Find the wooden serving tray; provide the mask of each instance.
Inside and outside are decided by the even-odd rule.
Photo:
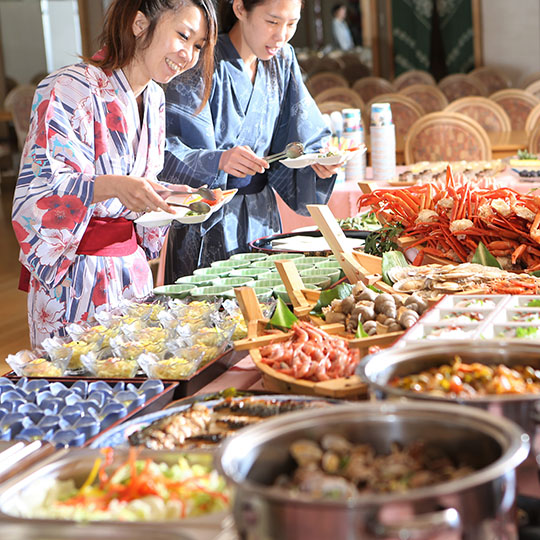
[[[354,375],[350,377],[334,379],[328,381],[318,382],[295,378],[278,372],[263,362],[258,348],[268,344],[288,341],[293,335],[293,331],[268,334],[265,332],[269,320],[263,318],[256,296],[252,288],[248,287],[235,288],[236,297],[248,326],[248,335],[245,339],[234,342],[235,350],[249,350],[252,360],[261,373],[264,388],[279,393],[290,393],[346,399],[365,399],[367,395],[367,386],[360,377]],[[340,335],[346,340],[350,348],[360,349],[361,356],[365,355],[373,344],[382,347],[393,343],[403,332],[392,333],[361,339],[349,339],[344,333],[343,324],[324,324],[319,327],[330,334]],[[291,261],[282,261],[275,264],[286,264]]]

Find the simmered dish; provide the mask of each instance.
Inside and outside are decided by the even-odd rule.
[[[509,367],[502,364],[490,365],[479,363],[464,363],[458,355],[452,364],[444,364],[422,372],[392,379],[389,384],[394,387],[415,392],[429,393],[435,395],[447,396],[478,397],[487,395],[540,393],[540,371],[531,366],[519,365]]]
[[[305,494],[317,499],[328,499],[339,500],[352,498],[369,493],[379,493],[402,492],[416,488],[424,487],[462,477],[471,473],[473,469],[465,464],[457,464],[441,449],[423,442],[417,442],[404,447],[394,442],[388,454],[379,453],[369,444],[355,444],[338,434],[329,433],[323,436],[319,442],[308,439],[299,439],[291,444],[289,451],[297,467],[292,473],[280,475],[275,482],[275,486],[286,490],[291,494]]]

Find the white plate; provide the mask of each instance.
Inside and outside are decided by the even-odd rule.
[[[156,211],[145,213],[134,221],[136,223],[145,227],[156,227],[168,225],[174,220],[184,224],[197,224],[205,221],[215,212],[219,210],[222,206],[230,201],[238,191],[237,189],[232,189],[223,191],[223,198],[216,205],[212,206],[209,212],[205,214],[190,216],[186,216],[190,209],[185,208],[175,208],[176,212],[175,215],[162,211]],[[200,195],[186,198],[185,204],[201,200]]]
[[[284,165],[289,168],[296,169],[303,168],[315,163],[317,158],[317,154],[311,153],[313,154],[305,154],[296,158],[287,158],[279,161]]]
[[[332,150],[333,155],[327,156],[316,153],[306,154],[293,159],[286,159],[279,161],[288,168],[302,168],[316,163],[327,166],[332,166],[345,163],[353,157],[362,154],[366,151],[366,146],[362,144],[356,151],[348,150]]]

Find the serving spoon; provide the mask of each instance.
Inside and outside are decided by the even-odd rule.
[[[195,213],[200,214],[207,214],[211,209],[210,205],[202,201],[198,201],[191,203],[187,205],[182,204],[172,201],[167,204],[172,206],[181,207],[187,208]]]
[[[286,158],[291,159],[297,158],[304,154],[304,145],[299,142],[292,142],[287,144],[285,149],[283,152],[263,157],[269,163]]]

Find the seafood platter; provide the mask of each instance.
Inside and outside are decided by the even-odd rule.
[[[349,288],[350,294],[333,300],[322,312],[323,319],[309,314],[316,303],[316,292],[303,289],[301,280],[288,260],[276,263],[292,298],[295,311],[300,317],[287,332],[267,329],[268,320],[263,317],[252,290],[246,287],[236,289],[237,298],[248,325],[248,337],[234,343],[237,350],[248,349],[255,365],[261,372],[264,388],[281,393],[295,393],[342,398],[354,398],[365,397],[365,386],[353,374],[362,354],[372,346],[388,346],[419,318],[428,306],[421,298],[414,296],[402,300],[402,295],[375,292],[360,282]],[[355,334],[360,322],[365,328],[365,337],[356,338]],[[310,303],[305,297],[304,293],[314,293]]]
[[[416,266],[395,267],[389,270],[388,276],[392,283],[392,288],[399,293],[413,293],[425,299],[438,299],[445,294],[503,294],[530,295],[540,292],[540,279],[532,275],[507,271],[497,268],[473,263],[451,264],[435,264]]]
[[[136,417],[144,411],[149,412],[159,409],[171,401],[176,384],[150,379],[136,385],[119,382],[113,385],[100,381],[91,382],[83,381],[76,381],[69,387],[60,382],[53,382],[43,379],[33,379],[22,378],[15,382],[6,378],[0,378],[0,440],[5,441],[21,440],[29,442],[39,440],[48,442],[57,447],[87,445],[100,433],[125,420]]]
[[[462,263],[469,262],[482,242],[503,269],[516,272],[540,270],[540,206],[538,197],[533,193],[522,194],[510,188],[469,182],[460,175],[454,175],[448,166],[445,180],[439,182],[412,186],[401,189],[378,189],[360,196],[357,209],[370,208],[381,222],[389,226],[398,225],[403,228],[400,241],[404,249],[416,248],[418,252],[413,263],[420,266],[426,257],[434,257],[451,262]]]
[[[236,330],[236,321],[240,320],[238,306],[230,306],[231,311],[220,310],[222,301],[185,301],[168,299],[147,303],[129,302],[113,313],[104,312],[96,315],[95,324],[78,325],[74,324],[67,326],[68,339],[52,338],[44,340],[40,348],[32,351],[23,350],[8,356],[6,361],[15,371],[6,376],[15,380],[21,377],[30,378],[45,378],[70,385],[81,378],[90,382],[101,380],[109,381],[113,384],[118,381],[141,383],[148,378],[176,381],[175,397],[180,397],[196,391],[237,361],[230,344]],[[236,336],[243,336],[241,329]]]

